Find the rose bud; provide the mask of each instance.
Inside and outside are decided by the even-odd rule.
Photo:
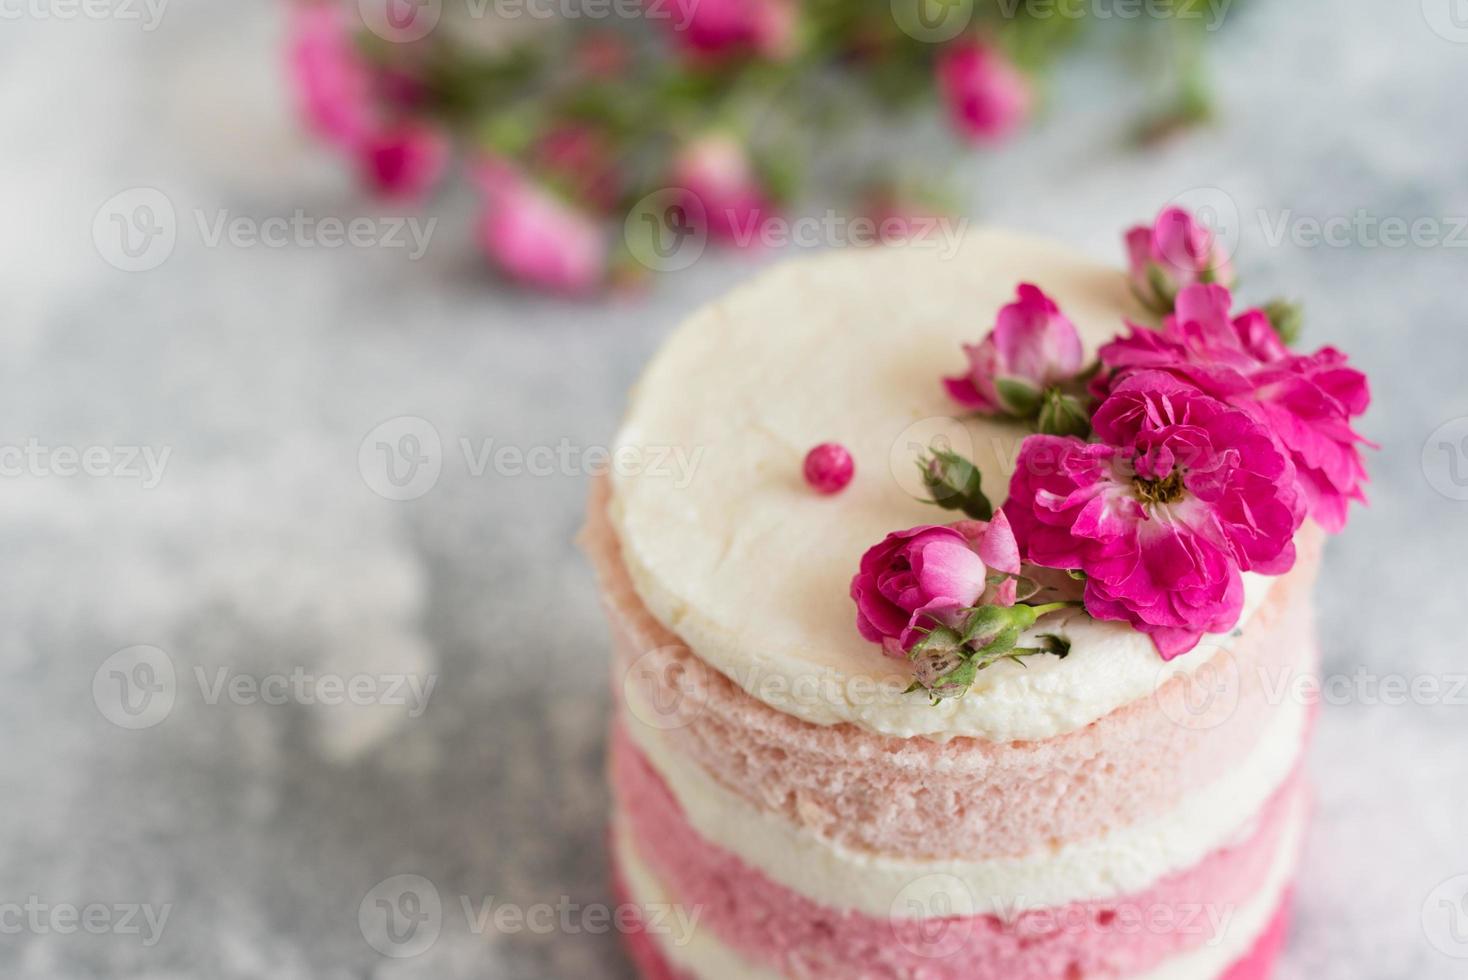
[[[1090,414],[1083,400],[1073,395],[1067,394],[1056,388],[1046,390],[1038,417],[1037,425],[1040,433],[1050,435],[1086,437],[1090,434]]]
[[[1034,285],[1024,284],[1018,287],[1018,299],[1000,310],[995,327],[980,345],[964,345],[970,366],[966,374],[943,379],[951,396],[967,407],[986,414],[999,414],[1030,418],[1040,410],[1046,389],[1074,378],[1082,370],[1084,353],[1076,328],[1049,297]]]
[[[1142,303],[1159,315],[1172,313],[1178,292],[1190,285],[1216,283],[1232,289],[1235,277],[1227,255],[1217,243],[1212,232],[1182,207],[1167,207],[1159,214],[1151,227],[1137,226],[1128,231],[1125,238],[1129,261],[1129,272],[1133,290]]]
[[[926,690],[935,703],[944,698],[962,696],[972,684],[977,669],[957,633],[947,627],[937,627],[914,644],[907,657],[913,668],[914,682],[906,691]]]
[[[957,510],[976,520],[990,520],[993,515],[993,506],[982,490],[980,472],[973,464],[958,454],[950,451],[934,448],[929,456],[919,457],[918,464],[924,483],[934,503],[946,510]]]

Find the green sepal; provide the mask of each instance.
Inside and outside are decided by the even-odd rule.
[[[1011,378],[994,378],[995,390],[1004,409],[1013,415],[1023,418],[1033,417],[1040,410],[1043,394],[1040,390],[1027,382]]]
[[[1159,263],[1152,262],[1147,265],[1147,280],[1151,296],[1138,296],[1153,312],[1164,315],[1172,312],[1175,305],[1176,293],[1173,283]]]
[[[1060,436],[1072,436],[1084,439],[1089,437],[1091,431],[1090,416],[1083,401],[1079,398],[1065,393],[1058,388],[1050,388],[1045,392],[1037,421],[1038,430],[1041,434]]]
[[[1016,603],[1023,603],[1037,595],[1043,588],[1037,580],[1024,576],[1013,576],[1016,583]]]

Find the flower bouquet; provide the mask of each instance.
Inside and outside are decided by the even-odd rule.
[[[982,342],[966,347],[967,369],[943,382],[956,403],[973,412],[1028,421],[1036,431],[1021,443],[1004,509],[994,510],[971,463],[952,452],[936,451],[918,461],[934,502],[969,519],[896,531],[867,551],[850,585],[861,635],[914,666],[915,686],[937,699],[963,695],[978,671],[1000,660],[1068,652],[1063,636],[1045,630],[1045,616],[1079,606],[1093,619],[1124,622],[1149,637],[1164,661],[1196,648],[1205,634],[1234,630],[1244,606],[1243,572],[1281,576],[1295,564],[1295,535],[1307,518],[1332,534],[1343,529],[1351,501],[1364,502],[1363,443],[1352,424],[1371,401],[1366,377],[1333,347],[1302,355],[1288,347],[1299,327],[1299,310],[1281,301],[1234,313],[1233,271],[1209,232],[1182,209],[1167,208],[1151,223],[1126,234],[1133,291],[1161,320],[1160,325],[1130,324],[1086,365],[1077,328],[1038,286],[1024,283]]]

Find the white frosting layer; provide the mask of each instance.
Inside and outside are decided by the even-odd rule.
[[[665,344],[638,386],[619,437],[610,512],[633,584],[652,613],[708,663],[778,710],[817,724],[848,722],[888,735],[1036,740],[1075,731],[1210,659],[1209,643],[1165,665],[1147,637],[1121,624],[1094,622],[1083,614],[1051,617],[1043,626],[1070,637],[1069,657],[1030,657],[1023,666],[1007,661],[981,672],[970,694],[932,707],[921,694],[905,695],[910,670],[859,636],[848,586],[863,551],[893,530],[956,517],[920,501],[914,454],[940,436],[974,460],[996,505],[1005,497],[1023,428],[957,413],[939,378],[963,370],[962,343],[979,341],[1020,282],[1034,282],[1056,299],[1092,349],[1123,330],[1123,317],[1138,317],[1123,274],[1043,242],[992,232],[974,232],[951,260],[921,247],[844,251],[785,264],[693,315]],[[818,495],[804,484],[800,468],[809,447],[836,440],[851,449],[858,469],[854,482],[833,498]],[[1271,580],[1246,574],[1245,619],[1260,605]]]
[[[1249,828],[1255,816],[1293,770],[1303,746],[1309,710],[1298,698],[1280,704],[1250,755],[1216,782],[1188,796],[1178,807],[1146,823],[1118,830],[1099,839],[1069,844],[1041,854],[984,860],[912,860],[852,849],[793,823],[782,814],[759,808],[725,788],[668,742],[666,734],[636,721],[636,708],[621,715],[632,739],[678,800],[690,825],[706,840],[726,849],[774,881],[822,905],[877,916],[892,916],[895,903],[903,908],[945,910],[942,914],[992,914],[1008,919],[1026,910],[1139,893],[1169,874],[1190,868]]]
[[[1304,808],[1298,805],[1290,816],[1290,823],[1264,884],[1250,902],[1240,908],[1222,924],[1221,930],[1202,946],[1171,958],[1136,980],[1215,980],[1253,948],[1270,924],[1282,900],[1296,866],[1305,824]],[[782,980],[782,974],[752,963],[720,941],[707,927],[696,927],[686,935],[680,933],[673,942],[658,934],[652,937],[667,960],[677,968],[701,980]],[[664,909],[677,903],[675,899],[640,859],[627,834],[619,827],[613,840],[616,858],[632,902],[645,908]]]

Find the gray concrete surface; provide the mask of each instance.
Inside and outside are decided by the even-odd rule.
[[[605,446],[639,366],[680,315],[776,256],[708,257],[643,298],[573,305],[495,290],[472,255],[464,200],[445,201],[429,251],[210,244],[218,219],[375,214],[284,112],[275,6],[203,1],[166,7],[154,30],[122,17],[64,19],[60,2],[8,4],[0,50],[0,445],[38,448],[0,483],[0,974],[26,979],[628,977],[614,936],[591,934],[581,913],[547,931],[478,929],[463,908],[607,903],[601,763],[607,698],[604,638],[590,575],[573,546],[585,488],[575,464],[546,477],[475,469],[460,447]],[[957,175],[973,213],[1117,256],[1116,231],[1175,195],[1234,209],[1248,297],[1284,292],[1308,301],[1308,341],[1343,346],[1374,378],[1372,505],[1331,548],[1319,596],[1327,673],[1334,678],[1312,759],[1318,802],[1284,976],[1360,980],[1462,977],[1467,953],[1468,769],[1463,567],[1468,490],[1468,342],[1465,338],[1468,40],[1450,2],[1296,1],[1237,5],[1215,48],[1224,120],[1146,157],[1117,140],[1137,83],[1097,54],[1058,76],[1048,117],[1024,142],[964,164]],[[92,232],[105,201],[155,187],[178,216],[174,252],[151,271],[125,273],[104,260]],[[373,427],[404,415],[428,421],[443,447],[436,485],[408,502],[383,499],[358,452]],[[441,899],[437,941],[413,957],[383,956],[360,927],[400,873],[425,876]],[[436,678],[428,704],[307,704],[291,674]],[[66,475],[66,448],[88,450],[100,475]],[[118,676],[168,696],[122,705]],[[1394,243],[1386,219],[1418,223],[1415,241]],[[69,928],[65,909],[88,907],[96,933]],[[1402,700],[1386,677],[1437,683]],[[1316,241],[1311,221],[1331,219],[1334,241]]]

